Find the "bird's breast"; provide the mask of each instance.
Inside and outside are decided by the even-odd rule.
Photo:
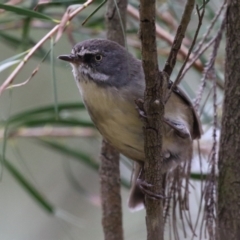
[[[113,87],[108,87],[106,88],[99,86],[95,83],[90,81],[80,81],[79,84],[79,88],[84,102],[91,118],[94,123],[102,135],[106,139],[117,149],[122,153],[128,157],[135,160],[144,160],[142,123],[139,118],[135,105],[134,101],[125,98],[120,94],[119,90]]]

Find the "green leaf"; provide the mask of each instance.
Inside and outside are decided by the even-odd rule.
[[[65,145],[58,143],[54,141],[45,140],[39,139],[40,143],[50,148],[59,152],[60,153],[74,158],[81,162],[95,171],[99,169],[99,164],[86,154],[81,151],[78,151],[68,147]],[[126,179],[121,179],[121,183],[125,188],[129,189],[130,187],[129,181],[125,180]]]
[[[202,181],[207,179],[208,175],[209,174],[195,173],[191,173],[190,175],[190,179],[198,181]]]
[[[2,31],[0,31],[0,37],[4,40],[5,40],[6,43],[11,46],[15,48],[16,49],[19,45],[21,43],[21,39],[19,38],[14,37]]]
[[[100,4],[87,18],[82,22],[82,26],[97,12],[107,1],[108,0],[104,0],[104,1],[100,3]]]
[[[92,122],[84,120],[72,119],[60,119],[62,118],[56,119],[54,115],[52,118],[36,119],[27,119],[23,121],[18,123],[13,127],[18,128],[21,126],[32,127],[47,125],[64,126],[75,126],[90,127],[94,127],[94,125]]]
[[[11,123],[15,123],[19,121],[23,121],[31,117],[39,117],[40,114],[43,114],[54,115],[55,111],[55,106],[53,105],[48,105],[50,106],[40,107],[36,109],[30,110],[16,114],[10,117],[8,121]],[[61,104],[61,102],[58,106],[59,113],[61,111],[67,110],[69,111],[76,110],[84,110],[85,108],[84,104],[82,103],[65,103]]]
[[[47,2],[43,4],[38,5],[38,8],[43,8],[53,6],[61,6],[59,7],[68,6],[74,4],[79,4],[87,2],[84,0],[64,0],[62,1],[55,1]]]
[[[37,19],[47,20],[53,22],[58,22],[58,21],[48,16],[41,13],[36,12],[25,8],[22,8],[14,6],[2,4],[0,2],[0,9],[3,9],[10,12],[16,13],[16,14]]]
[[[58,143],[54,141],[45,140],[39,139],[40,143],[54,150],[56,150],[62,154],[69,156],[70,156],[83,163],[94,170],[98,170],[99,166],[99,164],[86,154],[80,151],[77,151],[71,148],[70,148],[63,144]]]
[[[15,49],[18,49],[19,45],[21,44],[22,40],[21,38],[17,38],[9,34],[5,33],[2,31],[0,31],[0,36],[4,41],[5,43]],[[41,47],[36,51],[37,52],[33,55],[38,57],[42,57],[47,54],[46,53],[44,49]],[[29,48],[36,44],[35,41],[30,38],[29,38],[27,43]],[[30,50],[28,50],[23,53],[26,53]],[[25,45],[26,47],[28,46],[26,45]]]
[[[54,39],[52,36],[51,41],[51,52],[50,56],[51,70],[52,76],[53,88],[54,102],[54,106],[56,119],[58,119],[59,112],[58,109],[58,102],[57,87],[57,83],[55,69],[55,65],[54,48]]]
[[[24,19],[23,24],[24,22],[22,29],[22,39],[21,39],[22,41],[21,42],[20,49],[25,50],[27,50],[29,43],[30,43],[29,34],[31,26],[31,18],[28,17]]]
[[[16,61],[14,60],[18,60],[27,54],[28,51],[24,51],[24,52],[18,54],[11,57],[0,62],[0,67],[5,64],[11,62]]]
[[[19,128],[25,126],[29,127],[50,126],[62,126],[73,127],[78,126],[94,128],[94,124],[89,120],[80,119],[76,117],[72,116],[71,111],[81,110],[85,109],[83,104],[81,103],[77,104],[73,103],[75,104],[60,104],[58,105],[59,109],[59,116],[57,120],[56,118],[54,105],[49,106],[42,108],[32,110],[20,113],[8,118],[8,120],[6,121],[0,121],[0,125],[4,126],[8,123],[9,129],[8,136],[13,131],[14,131]],[[63,114],[61,116],[60,112],[64,110],[68,113],[67,115]]]
[[[9,172],[26,191],[39,203],[42,208],[43,208],[48,212],[52,214],[54,213],[54,207],[43,197],[41,193],[37,191],[37,190],[30,182],[26,180],[22,174],[11,164],[9,160],[5,159],[4,160],[1,154],[0,156],[1,162],[4,162],[4,166]]]
[[[10,67],[20,62],[22,60],[13,60],[15,61],[8,62],[4,64],[0,64],[0,72],[1,72]]]

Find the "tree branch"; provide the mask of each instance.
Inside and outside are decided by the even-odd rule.
[[[36,51],[50,38],[59,31],[59,30],[62,26],[61,22],[60,24],[58,24],[50,31],[34,46],[33,46],[27,54],[14,70],[3,83],[0,87],[0,96],[4,90],[12,83],[17,75],[23,67]],[[87,1],[75,10],[69,14],[68,19],[69,21],[73,18],[80,12],[83,10],[93,2],[93,0],[89,0]]]
[[[142,62],[145,76],[146,88],[144,98],[144,109],[147,116],[144,123],[144,134],[145,162],[144,167],[145,181],[153,186],[151,190],[158,195],[162,195],[162,175],[161,171],[162,167],[162,127],[164,112],[164,107],[162,99],[163,83],[162,75],[159,75],[156,42],[155,14],[155,0],[140,0],[140,37],[142,44]],[[163,212],[163,200],[154,200],[145,195],[146,214],[147,236],[147,240],[162,240],[164,231]]]
[[[161,39],[165,41],[170,45],[172,45],[174,41],[174,37],[165,30],[159,26],[157,23],[156,26],[156,36]],[[134,19],[139,20],[139,14],[138,10],[129,4],[127,10],[129,15],[134,18]],[[179,53],[184,59],[187,55],[188,51],[187,47],[182,44],[179,50]],[[201,71],[203,70],[203,66],[200,61],[195,61],[194,63],[194,67],[199,71]]]
[[[101,157],[101,166],[100,170],[101,186],[101,197],[103,214],[102,218],[102,222],[104,233],[105,240],[123,240],[122,211],[121,207],[120,182],[119,155],[119,154],[107,141],[103,140],[102,144]],[[116,0],[108,0],[106,16],[107,36],[108,39],[117,42],[121,45],[125,46],[125,34],[124,36],[126,21],[126,16],[127,0],[122,0],[118,1],[118,5]]]
[[[233,240],[240,239],[240,206],[239,201],[240,197],[240,193],[239,189],[240,185],[240,160],[240,130],[239,126],[240,120],[240,112],[239,108],[240,104],[240,95],[239,84],[240,74],[239,69],[236,64],[238,63],[240,56],[240,46],[239,42],[240,34],[240,24],[239,20],[240,16],[240,1],[227,1],[226,22],[226,48],[225,71],[225,93],[223,105],[223,111],[221,128],[221,132],[219,152],[219,160],[218,164],[219,170],[218,187],[218,191],[217,195],[218,199],[218,228],[217,228],[220,240],[226,240],[224,239]]]
[[[201,81],[201,83],[200,87],[198,91],[197,97],[196,97],[194,106],[196,110],[198,110],[200,102],[202,98],[203,92],[206,84],[206,80],[208,77],[214,65],[217,53],[217,51],[219,47],[223,32],[224,31],[226,22],[225,17],[224,18],[218,31],[216,35],[213,39],[214,39],[213,43],[214,43],[213,51],[212,52],[208,62],[206,64]]]
[[[211,31],[218,18],[219,18],[226,5],[226,0],[225,0],[219,9],[216,13],[214,17],[211,22],[210,26],[208,27],[207,31],[204,35],[202,39],[198,44],[196,48],[195,50],[194,48],[194,56],[191,60],[185,67],[181,75],[180,79],[184,79],[183,78],[187,72],[192,66],[197,59],[214,43],[216,39],[216,36],[213,37],[208,43],[204,45],[204,49],[203,46],[203,45],[207,38],[208,38]],[[223,89],[223,86],[217,83],[220,88]],[[218,33],[217,34],[218,36]]]
[[[101,156],[100,176],[101,184],[101,199],[103,215],[102,216],[102,223],[104,234],[104,240],[123,240],[122,214],[121,206],[120,183],[119,157],[119,153],[108,143],[104,139],[102,143]]]
[[[197,4],[196,9],[198,17],[198,24],[197,28],[195,32],[194,38],[192,42],[191,47],[189,49],[188,53],[184,62],[180,70],[179,71],[177,76],[170,89],[166,98],[165,103],[169,99],[172,91],[180,82],[182,80],[181,75],[182,77],[182,73],[189,59],[194,46],[197,39],[198,34],[202,24],[203,16],[204,18],[205,8],[205,2],[204,0],[201,14],[198,6]],[[175,61],[176,63],[176,58]],[[166,67],[167,63],[165,66]]]
[[[191,15],[194,7],[195,1],[196,0],[188,0],[186,4],[184,12],[178,28],[177,31],[171,50],[169,56],[163,69],[163,71],[167,73],[169,76],[170,77],[172,72],[175,65],[178,52],[181,47],[182,41],[185,35],[186,30],[191,18]]]

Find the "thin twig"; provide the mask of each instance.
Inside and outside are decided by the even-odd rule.
[[[174,41],[174,37],[168,32],[162,28],[157,23],[156,25],[156,36],[161,39],[162,39],[168,43],[170,45],[172,45]],[[137,9],[131,5],[129,4],[127,8],[127,11],[129,15],[137,20],[139,20],[139,13]],[[185,58],[187,56],[188,52],[188,51],[187,47],[182,44],[180,49],[179,50],[179,54],[183,57]],[[202,71],[203,67],[203,66],[200,61],[195,61],[194,64],[195,68],[199,70],[200,71]],[[190,57],[192,57],[191,55]]]
[[[205,107],[212,92],[213,88],[211,88],[208,93],[201,107],[201,110],[199,112],[199,117],[201,118],[202,115],[204,111]]]
[[[216,75],[214,69],[214,65],[217,54],[218,49],[221,41],[222,36],[222,32],[224,28],[225,24],[225,16],[224,18],[221,27],[215,42],[214,43],[212,54],[211,53],[210,59],[207,66],[206,67],[206,73],[205,73],[209,78],[209,73],[212,72],[211,76],[210,76],[213,81],[213,108],[214,112],[213,135],[213,142],[212,149],[210,155],[210,169],[211,169],[209,177],[207,180],[206,184],[205,193],[205,214],[206,218],[204,219],[206,222],[206,230],[208,231],[209,239],[211,240],[215,239],[216,235],[216,218],[215,214],[217,210],[216,207],[216,163],[217,141],[217,133],[216,135],[217,127],[217,104],[216,79]]]
[[[198,24],[194,37],[193,41],[187,55],[185,60],[176,78],[176,79],[172,85],[166,97],[165,103],[166,102],[167,102],[170,97],[172,90],[179,84],[181,80],[181,76],[184,69],[189,59],[194,46],[197,39],[198,34],[202,24],[203,16],[204,18],[205,8],[205,0],[204,0],[203,7],[201,14],[198,6],[197,4],[196,9],[198,16]]]
[[[217,53],[218,47],[219,47],[223,32],[225,27],[225,22],[226,18],[225,16],[222,22],[221,26],[217,33],[215,38],[214,43],[213,51],[208,62],[207,63],[205,68],[204,69],[203,77],[202,77],[201,81],[201,85],[197,95],[197,97],[195,101],[195,106],[194,106],[196,110],[198,110],[200,102],[201,101],[203,92],[206,84],[206,80],[208,77],[214,65]]]
[[[197,54],[201,49],[203,45],[203,44],[209,36],[210,33],[217,20],[221,14],[226,5],[226,0],[225,0],[215,15],[210,24],[208,27],[207,31],[203,36],[202,40],[199,42],[197,46],[194,50],[194,54]]]
[[[87,18],[82,22],[82,26],[84,26],[91,17],[101,8],[102,8],[102,6],[108,1],[106,0],[105,0],[101,3],[100,4]]]
[[[44,42],[48,40],[50,38],[57,32],[61,25],[59,24],[57,24],[54,28],[45,35],[33,48],[31,48],[29,52],[14,70],[9,76],[3,83],[0,87],[0,96],[4,90],[12,83],[16,76],[23,67],[27,62],[40,46],[42,46]],[[82,5],[71,13],[69,15],[69,21],[88,6],[94,1],[92,0],[88,0]]]
[[[205,68],[204,74],[201,82],[205,82],[206,78],[209,77],[214,80],[213,84],[214,96],[213,95],[214,101],[213,100],[214,108],[214,120],[213,139],[213,143],[212,150],[210,154],[210,161],[211,167],[210,165],[211,170],[208,178],[207,178],[205,187],[202,196],[204,196],[205,203],[204,210],[204,214],[202,219],[201,228],[201,233],[203,228],[204,222],[206,222],[205,227],[205,231],[208,231],[209,239],[211,240],[215,239],[216,235],[215,228],[216,230],[216,216],[215,218],[216,209],[216,154],[217,141],[216,137],[217,119],[216,88],[216,75],[214,69],[214,65],[217,54],[218,49],[221,41],[223,31],[225,26],[226,16],[225,15],[220,28],[217,34],[217,38],[215,40],[212,53],[208,62]],[[200,96],[197,103],[198,108],[201,97]],[[200,91],[201,95],[202,95],[202,90]]]
[[[201,211],[202,213],[202,208],[204,197],[203,183],[203,179],[204,178],[202,177],[200,183],[201,183],[200,190],[201,196],[200,194],[200,199],[198,211],[194,227],[193,228],[193,234],[191,240],[193,240],[195,236],[195,234],[198,224],[200,217]],[[198,152],[200,167],[200,171],[201,177],[202,175],[203,176],[202,165],[202,154],[200,148],[200,142],[201,141],[197,140],[197,144]],[[200,238],[201,240],[201,237]]]
[[[216,167],[217,161],[216,163],[217,141],[217,133],[216,135],[217,129],[217,91],[216,78],[216,74],[213,78],[213,106],[214,114],[213,135],[213,143],[212,147],[210,163],[211,167],[211,173],[210,178],[208,181],[208,191],[205,191],[211,193],[205,197],[206,206],[205,208],[207,212],[207,217],[206,221],[209,237],[210,235],[210,240],[214,240],[216,235],[215,228],[216,223],[215,218],[216,220],[215,214],[217,210],[216,207],[216,194],[215,196],[216,190],[216,171],[217,165]],[[218,45],[217,47],[217,43],[214,47],[214,51],[217,51]]]
[[[194,8],[195,1],[193,0],[188,0],[185,6],[185,8],[179,25],[173,42],[169,56],[167,60],[163,69],[163,72],[166,72],[168,75],[170,77],[176,62],[177,55],[181,47],[182,41],[185,35],[186,30],[191,18],[191,15]],[[190,55],[188,50],[188,52],[187,56]]]
[[[203,49],[202,48],[203,44],[206,40],[210,33],[210,32],[214,25],[216,21],[219,17],[225,7],[226,1],[225,1],[217,12],[215,16],[212,20],[210,26],[209,26],[207,31],[204,35],[203,38],[194,51],[194,57],[192,57],[190,62],[188,63],[183,71],[181,76],[180,79],[183,79],[185,75],[192,66],[197,59],[212,45],[215,40],[217,36],[217,34],[206,44],[205,45]],[[218,85],[219,87],[219,84]]]
[[[23,86],[25,85],[35,76],[39,69],[39,66],[37,66],[33,71],[29,78],[23,82],[18,84],[14,84],[7,87],[6,89],[10,89]]]

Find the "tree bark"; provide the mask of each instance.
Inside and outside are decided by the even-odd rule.
[[[144,169],[145,179],[146,183],[152,185],[151,191],[156,194],[163,195],[162,186],[162,176],[161,169],[163,157],[162,156],[162,127],[164,112],[164,106],[162,97],[163,87],[163,79],[160,79],[160,76],[158,68],[156,41],[155,16],[156,6],[155,0],[140,0],[140,37],[142,44],[142,62],[145,76],[146,86],[144,101],[144,108],[146,115],[144,127],[144,144],[146,160],[145,159]],[[164,231],[163,212],[163,204],[162,200],[154,200],[145,195],[146,215],[147,237],[148,240],[162,240]]]
[[[227,41],[226,46],[225,81],[225,97],[223,107],[222,129],[220,141],[219,160],[219,171],[218,194],[218,231],[220,240],[236,240],[240,239],[240,73],[239,69],[240,55],[240,6],[240,0],[232,0],[228,2],[226,20],[226,39]]]
[[[101,180],[101,193],[102,209],[103,213],[102,218],[102,223],[104,234],[104,240],[123,240],[122,214],[121,204],[120,185],[119,157],[119,153],[108,143],[104,139],[102,143],[101,158],[100,176]]]
[[[124,238],[123,234],[122,217],[122,208],[120,191],[121,187],[120,182],[119,153],[106,141],[104,139],[102,143],[101,158],[101,166],[100,170],[101,186],[101,195],[103,216],[102,217],[102,222],[105,240],[123,240]],[[126,22],[126,16],[127,0],[122,0],[116,1],[118,6],[116,7],[114,0],[108,0],[107,7],[106,17],[107,37],[110,40],[118,42],[121,45],[125,46],[125,39],[124,34]]]
[[[108,39],[116,42],[123,46],[125,46],[125,38],[126,18],[126,13],[128,1],[126,0],[108,0],[108,2],[106,16],[107,37]],[[117,3],[118,8],[116,8],[115,3],[116,1]],[[120,19],[119,17],[119,13],[121,17]]]

